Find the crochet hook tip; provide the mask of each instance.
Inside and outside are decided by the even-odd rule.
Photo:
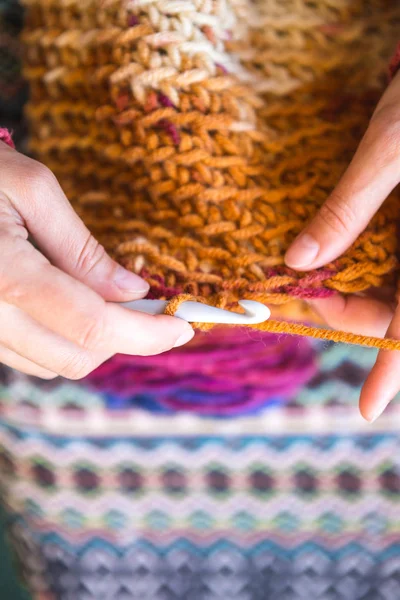
[[[247,319],[252,319],[251,323],[250,320],[247,324],[257,324],[261,323],[269,319],[271,312],[269,308],[265,305],[259,302],[250,300],[241,300],[237,302],[245,311],[245,315]]]
[[[270,316],[270,312],[269,308],[260,302],[249,300],[240,300],[238,303],[244,311],[244,314],[233,312],[193,301],[186,301],[181,304],[175,314],[175,316],[192,323],[236,324],[248,325],[261,323],[267,320]],[[161,300],[153,300],[144,299],[121,304],[123,307],[140,312],[153,315],[163,314],[168,302]]]

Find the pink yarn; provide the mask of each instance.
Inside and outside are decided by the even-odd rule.
[[[166,119],[162,119],[157,123],[157,127],[164,129],[165,132],[170,136],[172,140],[175,145],[179,145],[180,141],[180,134],[178,129],[173,123]]]
[[[2,141],[12,148],[15,148],[14,142],[13,142],[11,134],[8,129],[4,128],[0,128],[0,141]]]
[[[118,355],[102,365],[86,378],[87,383],[97,390],[125,399],[140,395],[153,396],[160,405],[172,410],[189,410],[203,414],[238,414],[266,404],[269,399],[283,401],[293,396],[316,372],[314,349],[309,341],[288,336],[277,336],[266,333],[236,328],[215,329],[210,333],[197,335],[192,343],[182,348],[175,349],[165,354],[151,357],[134,357]]]

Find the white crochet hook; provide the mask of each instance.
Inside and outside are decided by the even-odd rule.
[[[270,311],[268,307],[256,301],[246,300],[242,300],[237,303],[245,310],[244,314],[236,313],[197,302],[193,301],[186,301],[181,304],[175,314],[175,316],[189,322],[248,325],[261,323],[267,320],[270,316]],[[168,302],[161,300],[153,300],[143,299],[120,304],[129,309],[153,315],[163,314]]]

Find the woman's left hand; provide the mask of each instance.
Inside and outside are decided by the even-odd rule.
[[[332,261],[346,251],[366,227],[373,216],[390,193],[400,181],[400,73],[399,71],[382,97],[376,108],[366,132],[353,159],[335,189],[315,217],[291,245],[285,257],[286,264],[293,269],[305,271],[320,267]],[[395,305],[393,297],[387,301],[370,297],[349,296],[345,297],[338,295],[331,298],[311,302],[330,327],[367,335],[400,339],[400,307]],[[400,389],[400,352],[381,350],[376,362],[364,385],[360,400],[360,411],[366,420],[374,421]]]

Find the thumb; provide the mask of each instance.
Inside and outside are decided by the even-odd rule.
[[[291,268],[304,270],[315,269],[333,260],[346,251],[366,227],[377,210],[400,180],[400,73],[394,80],[381,100],[352,161],[334,191],[311,222],[297,238],[286,253],[285,262]]]
[[[39,248],[52,264],[90,287],[108,301],[120,302],[143,297],[147,294],[149,286],[142,278],[118,265],[94,238],[71,206],[53,174],[43,165],[0,144],[0,189],[32,237]]]
[[[395,351],[381,350],[378,355],[376,362],[367,379],[363,387],[360,399],[360,410],[363,417],[367,420],[371,422],[375,421],[382,413],[386,407],[399,391],[400,387],[398,372],[400,368],[400,353]],[[390,338],[399,339],[400,335],[400,311],[398,307],[387,331],[386,337]]]

